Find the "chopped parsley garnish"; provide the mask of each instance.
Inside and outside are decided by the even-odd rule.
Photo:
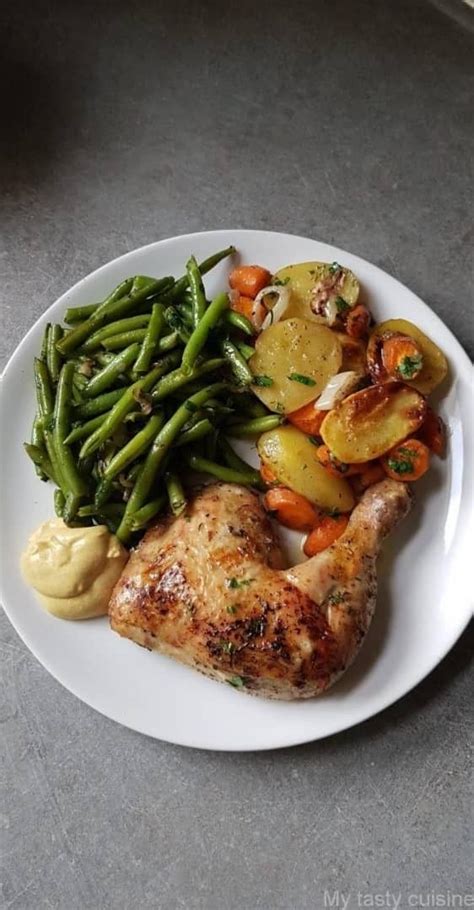
[[[226,611],[234,616],[237,611],[237,605],[228,605],[226,609],[228,610]]]
[[[336,605],[342,603],[345,599],[345,595],[339,592],[336,592],[336,593],[329,595],[327,599],[327,603],[332,605]]]
[[[419,373],[423,365],[423,358],[421,354],[419,354],[412,357],[406,356],[401,360],[397,367],[397,373],[405,379],[409,380]]]
[[[284,414],[285,412],[285,408],[283,404],[279,402],[277,402],[273,404],[273,409],[276,413],[280,414]]]
[[[294,373],[289,374],[288,379],[292,381],[298,382],[304,385],[309,386],[316,386],[316,381],[310,377],[303,374],[298,373],[294,372]]]
[[[329,267],[328,271],[329,270],[330,274],[335,274],[340,271],[342,267],[340,265],[337,261],[334,261]]]
[[[240,688],[245,686],[245,682],[244,678],[241,677],[236,675],[226,680],[229,685],[236,688]]]
[[[400,475],[404,475],[413,471],[413,462],[403,459],[390,458],[387,463],[389,468],[394,472]]]
[[[276,286],[284,286],[288,284],[290,280],[290,276],[286,276],[284,279],[278,278],[274,278],[272,283]]]
[[[255,375],[252,380],[252,384],[262,387],[269,387],[273,385],[273,381],[270,376],[262,375]]]
[[[230,655],[234,653],[235,649],[235,645],[232,642],[228,641],[223,641],[221,644],[222,651],[225,653]]]
[[[343,313],[350,309],[350,304],[347,303],[342,297],[338,296],[335,301],[336,306],[338,313]]]
[[[253,582],[254,578],[246,579],[238,579],[234,577],[230,577],[232,578],[226,580],[226,584],[228,588],[233,589],[238,589],[247,586]]]

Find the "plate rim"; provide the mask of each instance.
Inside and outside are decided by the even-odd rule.
[[[395,692],[391,692],[388,700],[383,698],[378,706],[365,713],[363,706],[348,719],[336,725],[328,732],[297,736],[290,738],[279,735],[263,745],[244,744],[240,746],[211,746],[182,739],[178,736],[173,738],[158,736],[143,728],[140,724],[121,719],[115,712],[98,707],[91,699],[79,693],[75,684],[68,684],[60,678],[52,667],[48,657],[41,656],[42,649],[32,642],[28,632],[20,631],[19,626],[9,610],[0,571],[0,596],[5,614],[26,647],[53,678],[68,691],[93,710],[115,723],[155,740],[185,747],[220,752],[242,752],[265,751],[296,746],[325,739],[364,723],[392,706],[415,688],[434,671],[464,633],[471,619],[472,613],[467,592],[465,616],[448,637],[443,639],[428,669],[424,667],[410,679],[408,687],[402,681]],[[48,314],[80,289],[119,262],[126,264],[127,259],[155,248],[164,247],[178,240],[190,242],[197,237],[217,238],[222,235],[263,235],[281,242],[288,238],[292,241],[314,242],[327,247],[338,256],[350,258],[370,267],[382,278],[388,278],[416,300],[417,305],[444,331],[448,333],[456,351],[455,369],[452,373],[468,384],[472,381],[474,369],[466,352],[454,334],[437,313],[414,292],[391,274],[369,260],[323,240],[285,232],[246,228],[221,228],[213,230],[193,232],[166,237],[127,251],[101,265],[80,279],[60,295],[35,321],[24,335],[8,359],[0,375],[0,420],[4,415],[4,381],[37,327],[47,321]],[[463,443],[465,447],[469,442],[469,437],[464,433]]]

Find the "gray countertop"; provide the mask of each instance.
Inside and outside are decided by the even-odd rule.
[[[425,299],[473,354],[472,293],[472,108],[474,41],[465,13],[457,21],[423,0],[299,0],[284,2],[152,0],[81,0],[16,0],[1,12],[0,91],[4,94],[0,151],[2,288],[5,327],[1,340],[3,363],[32,323],[57,296],[98,265],[134,247],[177,233],[231,226],[286,230],[335,243],[382,266]],[[2,857],[0,905],[6,908],[223,910],[321,910],[337,890],[341,907],[377,906],[419,906],[418,900],[469,892],[470,640],[466,634],[437,670],[400,703],[360,727],[323,742],[282,752],[240,755],[195,752],[145,739],[94,713],[57,684],[32,657],[2,615],[0,624],[2,661],[0,850]]]

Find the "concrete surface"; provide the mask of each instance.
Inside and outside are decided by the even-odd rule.
[[[381,265],[412,288],[437,311],[472,354],[472,137],[473,32],[423,0],[298,0],[292,2],[186,2],[182,0],[17,1],[2,7],[0,45],[2,132],[0,151],[3,330],[0,349],[4,360],[44,308],[75,281],[108,259],[148,241],[193,230],[234,226],[282,229],[332,241]],[[388,906],[404,908],[444,897],[448,907],[469,905],[470,737],[469,639],[466,635],[440,667],[417,690],[380,717],[328,741],[280,753],[241,756],[198,753],[146,740],[94,713],[62,689],[30,655],[3,616],[1,623],[2,693],[1,906],[7,908],[78,910],[179,910],[320,910],[335,890],[341,906]],[[458,893],[464,903],[447,904]]]

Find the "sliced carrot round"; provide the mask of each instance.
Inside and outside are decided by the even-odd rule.
[[[322,515],[316,525],[306,539],[303,549],[306,556],[311,557],[321,552],[334,543],[344,532],[348,524],[349,518],[347,515],[332,516],[328,515]]]
[[[314,506],[303,496],[285,487],[279,486],[268,491],[264,497],[264,507],[284,526],[294,530],[303,531],[307,532],[312,529],[318,520],[318,513]]]
[[[255,298],[260,291],[267,286],[271,284],[271,273],[266,269],[257,265],[249,265],[235,268],[231,273],[229,277],[229,284],[231,288],[236,290],[245,297]]]
[[[406,440],[391,450],[380,460],[385,472],[390,478],[400,481],[415,481],[425,474],[429,467],[430,461],[430,453],[428,447],[418,439],[412,438]]]

